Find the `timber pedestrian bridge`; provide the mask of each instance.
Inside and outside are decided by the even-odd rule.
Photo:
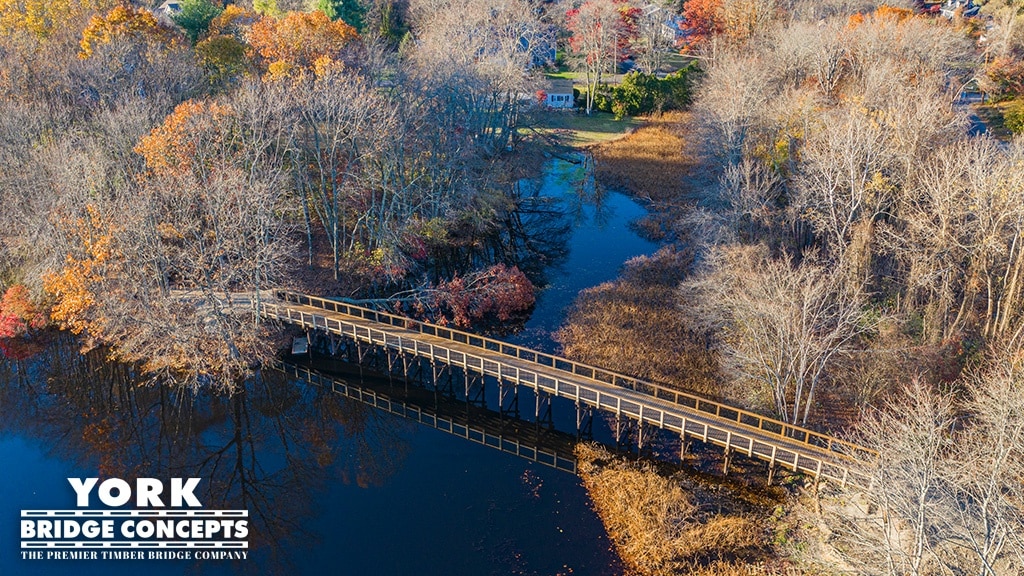
[[[561,397],[576,403],[578,431],[593,410],[615,415],[617,437],[620,423],[633,424],[642,445],[645,428],[656,427],[680,435],[682,451],[692,439],[724,448],[726,472],[732,454],[739,453],[768,463],[769,482],[777,466],[845,486],[868,487],[871,479],[858,470],[877,456],[874,452],[846,441],[711,400],[549,354],[462,331],[423,322],[338,301],[284,291],[274,291],[272,300],[257,299],[254,304],[260,316],[295,325],[327,338],[332,351],[343,341],[355,344],[359,361],[364,361],[364,350],[374,349],[384,351],[388,370],[399,369],[409,376],[427,360],[435,380],[455,367],[464,371],[467,401],[474,386],[478,386],[477,397],[483,397],[487,377],[497,381],[500,409],[505,410],[506,398],[515,400],[518,412],[518,389],[523,386],[535,394],[535,416],[540,418],[545,409],[550,418],[550,397]]]

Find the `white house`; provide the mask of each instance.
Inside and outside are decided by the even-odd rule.
[[[571,80],[565,79],[549,79],[545,91],[546,96],[544,103],[546,107],[558,109],[571,109],[575,106],[573,91],[573,84]]]

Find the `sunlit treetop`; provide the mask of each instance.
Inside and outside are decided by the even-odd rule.
[[[883,5],[878,7],[875,11],[867,15],[863,13],[858,13],[850,16],[847,27],[854,28],[864,23],[869,18],[878,21],[890,21],[899,24],[914,16],[913,10],[900,8],[887,5]]]
[[[253,11],[234,4],[230,4],[216,17],[210,23],[208,29],[208,34],[210,37],[218,35],[229,35],[237,38],[242,41],[248,33],[251,26],[261,18],[259,14]]]
[[[341,20],[332,21],[321,11],[307,12],[290,12],[280,19],[269,16],[264,17],[252,25],[249,32],[248,43],[257,51],[262,69],[266,70],[268,78],[274,78],[299,75],[315,70],[319,60],[323,66],[324,58],[338,61],[346,46],[358,37],[356,30]]]
[[[149,134],[143,137],[135,148],[135,152],[144,157],[147,167],[156,175],[174,175],[199,168],[196,156],[199,149],[199,140],[205,140],[207,144],[218,139],[221,129],[227,124],[232,114],[232,109],[215,103],[196,100],[190,100],[178,105],[160,126],[155,127]]]
[[[117,0],[0,0],[0,35],[6,36],[18,32],[26,32],[40,38],[49,37],[54,31],[73,25],[78,29],[76,23],[88,15],[108,10],[117,4]]]
[[[98,46],[110,43],[117,39],[130,39],[140,41],[151,41],[169,45],[179,41],[174,31],[158,22],[150,11],[143,9],[136,9],[129,6],[120,5],[101,16],[96,14],[82,33],[80,57],[84,59],[90,57]]]

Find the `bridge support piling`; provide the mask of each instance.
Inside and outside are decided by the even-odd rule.
[[[499,412],[501,416],[510,416],[515,418],[519,418],[518,387],[517,385],[508,386],[500,376],[498,380],[499,390]],[[510,399],[506,408],[506,397]]]
[[[470,404],[486,407],[486,377],[474,375],[468,371],[464,371],[466,402]]]
[[[680,439],[680,460],[684,461],[690,449],[690,441],[685,433],[682,433]]]
[[[387,362],[387,371],[389,383],[393,383],[393,378],[395,367],[397,360],[397,356],[393,356],[391,349],[385,349],[385,351]]]
[[[731,448],[726,446],[725,450],[723,462],[723,474],[728,476],[730,465],[732,460],[733,454]]]
[[[576,420],[577,440],[585,439],[589,440],[593,438],[592,428],[593,418],[593,410],[588,406],[583,405],[577,401],[576,404]]]
[[[552,403],[551,396],[538,390],[535,393],[535,422],[549,429],[553,428]]]
[[[364,376],[363,368],[364,362],[364,348],[358,340],[355,343],[357,362],[359,369],[360,378]]]
[[[446,398],[454,399],[456,396],[454,389],[451,367],[446,364],[439,364],[431,358],[430,362],[432,379],[431,383],[436,394]]]
[[[776,467],[774,464],[770,463],[769,462],[768,467],[767,485],[772,485],[774,478]]]
[[[615,418],[614,429],[614,436],[617,449],[630,452],[629,431],[631,423],[629,419],[618,413]]]

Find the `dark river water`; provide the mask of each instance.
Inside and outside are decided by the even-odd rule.
[[[247,383],[246,393],[231,397],[194,396],[159,386],[145,386],[130,367],[106,362],[99,350],[83,355],[72,338],[57,335],[36,354],[21,360],[0,360],[0,574],[222,574],[485,575],[620,574],[621,566],[577,476],[419,423],[348,398],[285,373],[267,369]],[[203,478],[194,493],[205,509],[246,509],[249,513],[248,560],[25,560],[19,547],[21,511],[76,509],[75,495],[67,478],[118,478]],[[578,291],[614,278],[624,261],[657,248],[631,231],[627,223],[643,214],[642,208],[624,196],[610,192],[598,200],[577,185],[583,174],[581,166],[554,160],[537,189],[539,198],[569,224],[562,257],[546,262],[543,272],[549,285],[540,295],[533,317],[509,340],[550,351],[558,347],[551,337]],[[322,361],[319,367],[342,374],[341,378],[439,413],[492,425],[496,415],[482,408],[470,409],[371,375],[361,385],[354,366]],[[574,435],[538,434],[524,423],[501,428],[516,438],[540,437],[553,450],[569,450]],[[573,421],[573,414],[556,414],[556,422]]]

